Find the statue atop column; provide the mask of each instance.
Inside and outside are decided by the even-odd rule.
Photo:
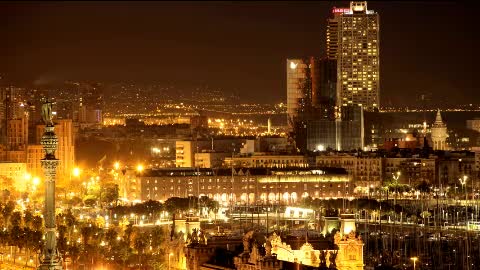
[[[44,214],[45,238],[45,245],[40,260],[41,262],[38,268],[40,270],[62,270],[62,259],[57,249],[56,238],[55,209],[55,191],[56,171],[59,161],[54,155],[58,145],[58,139],[54,131],[52,108],[52,102],[49,102],[47,98],[42,106],[42,118],[46,126],[40,143],[43,147],[46,156],[40,161],[43,169],[45,177],[44,181],[45,187]]]
[[[42,118],[45,125],[49,126],[53,126],[53,120],[52,107],[53,103],[49,101],[48,102],[48,97],[42,105]]]

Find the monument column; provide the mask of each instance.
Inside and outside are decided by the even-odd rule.
[[[56,169],[60,160],[55,158],[55,150],[57,149],[58,139],[54,131],[54,125],[52,119],[52,103],[47,101],[42,106],[42,117],[45,124],[45,130],[41,140],[41,144],[45,152],[45,157],[41,161],[41,165],[44,171],[45,177],[45,197],[44,212],[45,234],[45,246],[42,252],[41,262],[38,270],[62,270],[62,262],[60,254],[58,252],[56,245],[55,205],[55,191]]]

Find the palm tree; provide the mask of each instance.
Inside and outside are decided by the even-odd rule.
[[[98,246],[96,242],[96,240],[100,237],[92,237],[96,234],[98,235],[99,228],[97,227],[93,224],[89,223],[90,224],[84,224],[84,225],[81,229],[82,242],[83,250],[83,254],[85,255],[83,258],[87,263],[90,262],[93,264],[93,261],[98,251]],[[92,243],[90,240],[93,239]]]
[[[32,229],[34,229],[36,231],[40,231],[42,227],[43,223],[43,220],[41,216],[34,216],[32,222]]]
[[[31,251],[35,254],[39,254],[37,253],[42,249],[43,245],[43,243],[42,239],[43,235],[41,231],[31,231],[30,236],[29,238]]]
[[[9,237],[9,232],[5,230],[0,230],[0,244],[4,246],[8,243]]]
[[[3,218],[4,226],[6,226],[9,224],[9,220],[12,213],[15,208],[15,204],[13,201],[9,201],[3,206],[2,210],[2,214]]]
[[[27,256],[28,259],[30,256],[31,250],[34,249],[34,244],[35,246],[34,239],[34,231],[27,227],[25,227],[24,230],[24,235],[25,245]],[[25,266],[27,266],[27,264],[28,260],[26,258],[25,262]]]
[[[93,236],[94,232],[94,225],[90,224],[84,224],[86,225],[81,228],[82,243],[83,245],[87,245],[88,244],[91,237]]]
[[[117,245],[118,241],[117,239],[118,235],[117,231],[113,228],[109,228],[105,233],[105,239],[106,245],[108,248],[108,252],[107,250],[108,257],[114,256],[113,251],[119,246]]]
[[[10,242],[9,240],[11,246],[15,246],[21,249],[23,246],[23,229],[18,226],[13,226],[10,231]],[[14,248],[13,261],[14,265],[15,264],[17,248]]]
[[[132,233],[133,233],[133,226],[132,224],[128,224],[125,230],[124,231],[124,241],[128,244],[126,245],[130,246]]]
[[[117,257],[121,260],[123,265],[123,269],[125,269],[126,265],[126,261],[130,258],[132,251],[131,253],[131,249],[129,243],[128,243],[123,240],[119,243],[119,247],[117,250]]]
[[[13,212],[10,218],[10,223],[11,227],[19,226],[20,227],[22,223],[22,216],[19,211],[14,211],[16,212]]]
[[[71,259],[72,265],[73,266],[75,267],[79,258],[80,254],[80,247],[78,243],[74,241],[69,245],[67,247],[67,252],[69,255]]]
[[[161,245],[165,240],[166,234],[165,236],[165,231],[159,226],[155,226],[151,232],[151,243],[152,249],[154,249],[156,253],[160,253],[160,249]]]
[[[425,221],[426,218],[428,221],[428,225],[429,223],[429,218],[431,217],[431,213],[428,211],[423,211],[421,214],[422,219],[423,217],[423,222],[426,227],[427,225]]]
[[[26,210],[24,214],[24,223],[25,227],[31,228],[32,222],[34,217],[31,211],[30,210]]]
[[[70,208],[62,215],[63,217],[62,223],[66,228],[66,232],[68,233],[67,238],[68,241],[73,242],[72,236],[74,232],[75,225],[77,225],[77,221]]]
[[[65,264],[67,249],[68,251],[67,244],[67,239],[65,236],[67,228],[63,225],[58,225],[60,226],[57,226],[58,235],[57,240],[57,246],[58,250],[62,256],[64,262]]]
[[[141,264],[142,266],[142,258],[145,250],[148,244],[148,236],[144,233],[137,232],[137,233],[134,239],[134,248],[136,249],[138,256],[140,266]]]

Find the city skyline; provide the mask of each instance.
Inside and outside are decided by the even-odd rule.
[[[476,270],[480,265],[480,99],[472,78],[478,70],[477,37],[473,37],[474,11],[466,5],[444,2],[283,2],[31,2],[0,2],[0,34],[4,39],[0,46],[0,125],[0,269],[73,270],[385,270]]]
[[[276,103],[286,101],[284,64],[286,58],[326,55],[325,41],[327,20],[332,14],[332,8],[349,7],[349,2],[294,2],[258,2],[206,2],[201,4],[162,2],[119,3],[114,5],[102,3],[36,3],[21,5],[10,2],[2,3],[3,27],[0,33],[10,41],[3,44],[4,61],[0,71],[13,80],[38,85],[51,81],[67,79],[113,81],[121,79],[150,82],[173,82],[178,86],[206,84],[223,91],[241,93],[244,99]],[[425,2],[371,2],[368,7],[381,14],[380,56],[382,93],[380,98],[382,106],[405,105],[418,99],[424,93],[437,103],[460,102],[478,102],[471,78],[478,69],[474,65],[478,56],[472,52],[479,39],[461,39],[463,33],[473,31],[473,10],[462,4],[443,2],[430,4]],[[454,16],[456,20],[445,20]]]

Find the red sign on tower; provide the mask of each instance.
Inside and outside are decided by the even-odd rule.
[[[332,12],[332,13],[336,14],[337,13],[349,13],[351,12],[350,8],[339,8],[333,7]]]

